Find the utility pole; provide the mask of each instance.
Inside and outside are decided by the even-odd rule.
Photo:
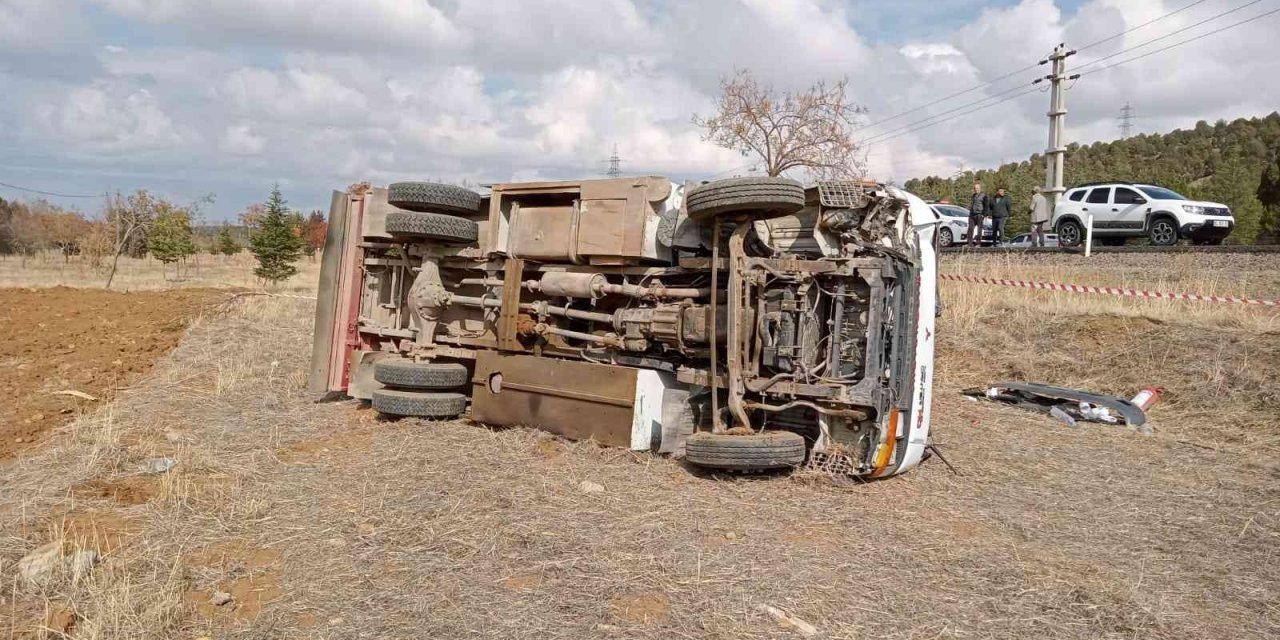
[[[1048,145],[1046,149],[1046,175],[1045,194],[1051,208],[1056,205],[1057,198],[1065,191],[1064,183],[1065,156],[1067,149],[1065,143],[1065,117],[1067,113],[1063,83],[1067,80],[1078,78],[1078,74],[1069,78],[1066,74],[1066,59],[1077,52],[1067,49],[1065,44],[1059,44],[1045,62],[1052,62],[1052,70],[1050,74],[1035,81],[1036,83],[1046,80],[1051,81],[1051,96],[1049,113],[1049,128]]]
[[[619,155],[617,145],[615,144],[611,155],[609,159],[609,167],[606,173],[610,178],[618,178],[621,174],[621,168],[620,170],[621,159]]]
[[[1121,114],[1118,118],[1120,125],[1122,139],[1129,138],[1132,130],[1133,109],[1127,101],[1121,110]]]

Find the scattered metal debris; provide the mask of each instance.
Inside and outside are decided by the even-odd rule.
[[[1040,413],[1046,413],[1071,426],[1080,421],[1114,424],[1124,423],[1130,426],[1141,427],[1147,423],[1143,405],[1150,406],[1159,394],[1159,390],[1150,386],[1132,400],[1038,383],[1008,382],[998,382],[986,387],[967,389],[961,392],[967,396],[1009,404]]]

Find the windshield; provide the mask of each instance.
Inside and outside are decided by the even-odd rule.
[[[968,211],[961,207],[953,205],[934,205],[935,210],[940,214],[944,216],[966,218],[968,217]]]
[[[1185,197],[1171,190],[1162,187],[1154,186],[1138,186],[1139,189],[1152,199],[1165,200],[1188,200]]]

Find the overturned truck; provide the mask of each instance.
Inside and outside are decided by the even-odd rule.
[[[681,186],[659,176],[575,181],[495,184],[486,195],[452,185],[410,182],[379,188],[362,184],[333,194],[317,312],[311,390],[368,400],[380,414],[434,418],[469,417],[482,424],[538,427],[571,438],[682,456],[694,465],[744,472],[809,464],[839,474],[870,478],[894,475],[917,465],[924,453],[929,421],[936,295],[935,214],[921,199],[892,187],[869,182],[825,182],[809,189],[784,178],[742,178]]]

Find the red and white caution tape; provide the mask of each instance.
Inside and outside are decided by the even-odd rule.
[[[1099,287],[1091,286],[1002,279],[946,274],[939,274],[940,278],[946,280],[1041,290],[1080,293],[1103,294],[1142,298],[1252,305],[1271,307],[1280,307],[1280,300],[1270,300],[1208,295],[1163,292],[1115,287]]]

